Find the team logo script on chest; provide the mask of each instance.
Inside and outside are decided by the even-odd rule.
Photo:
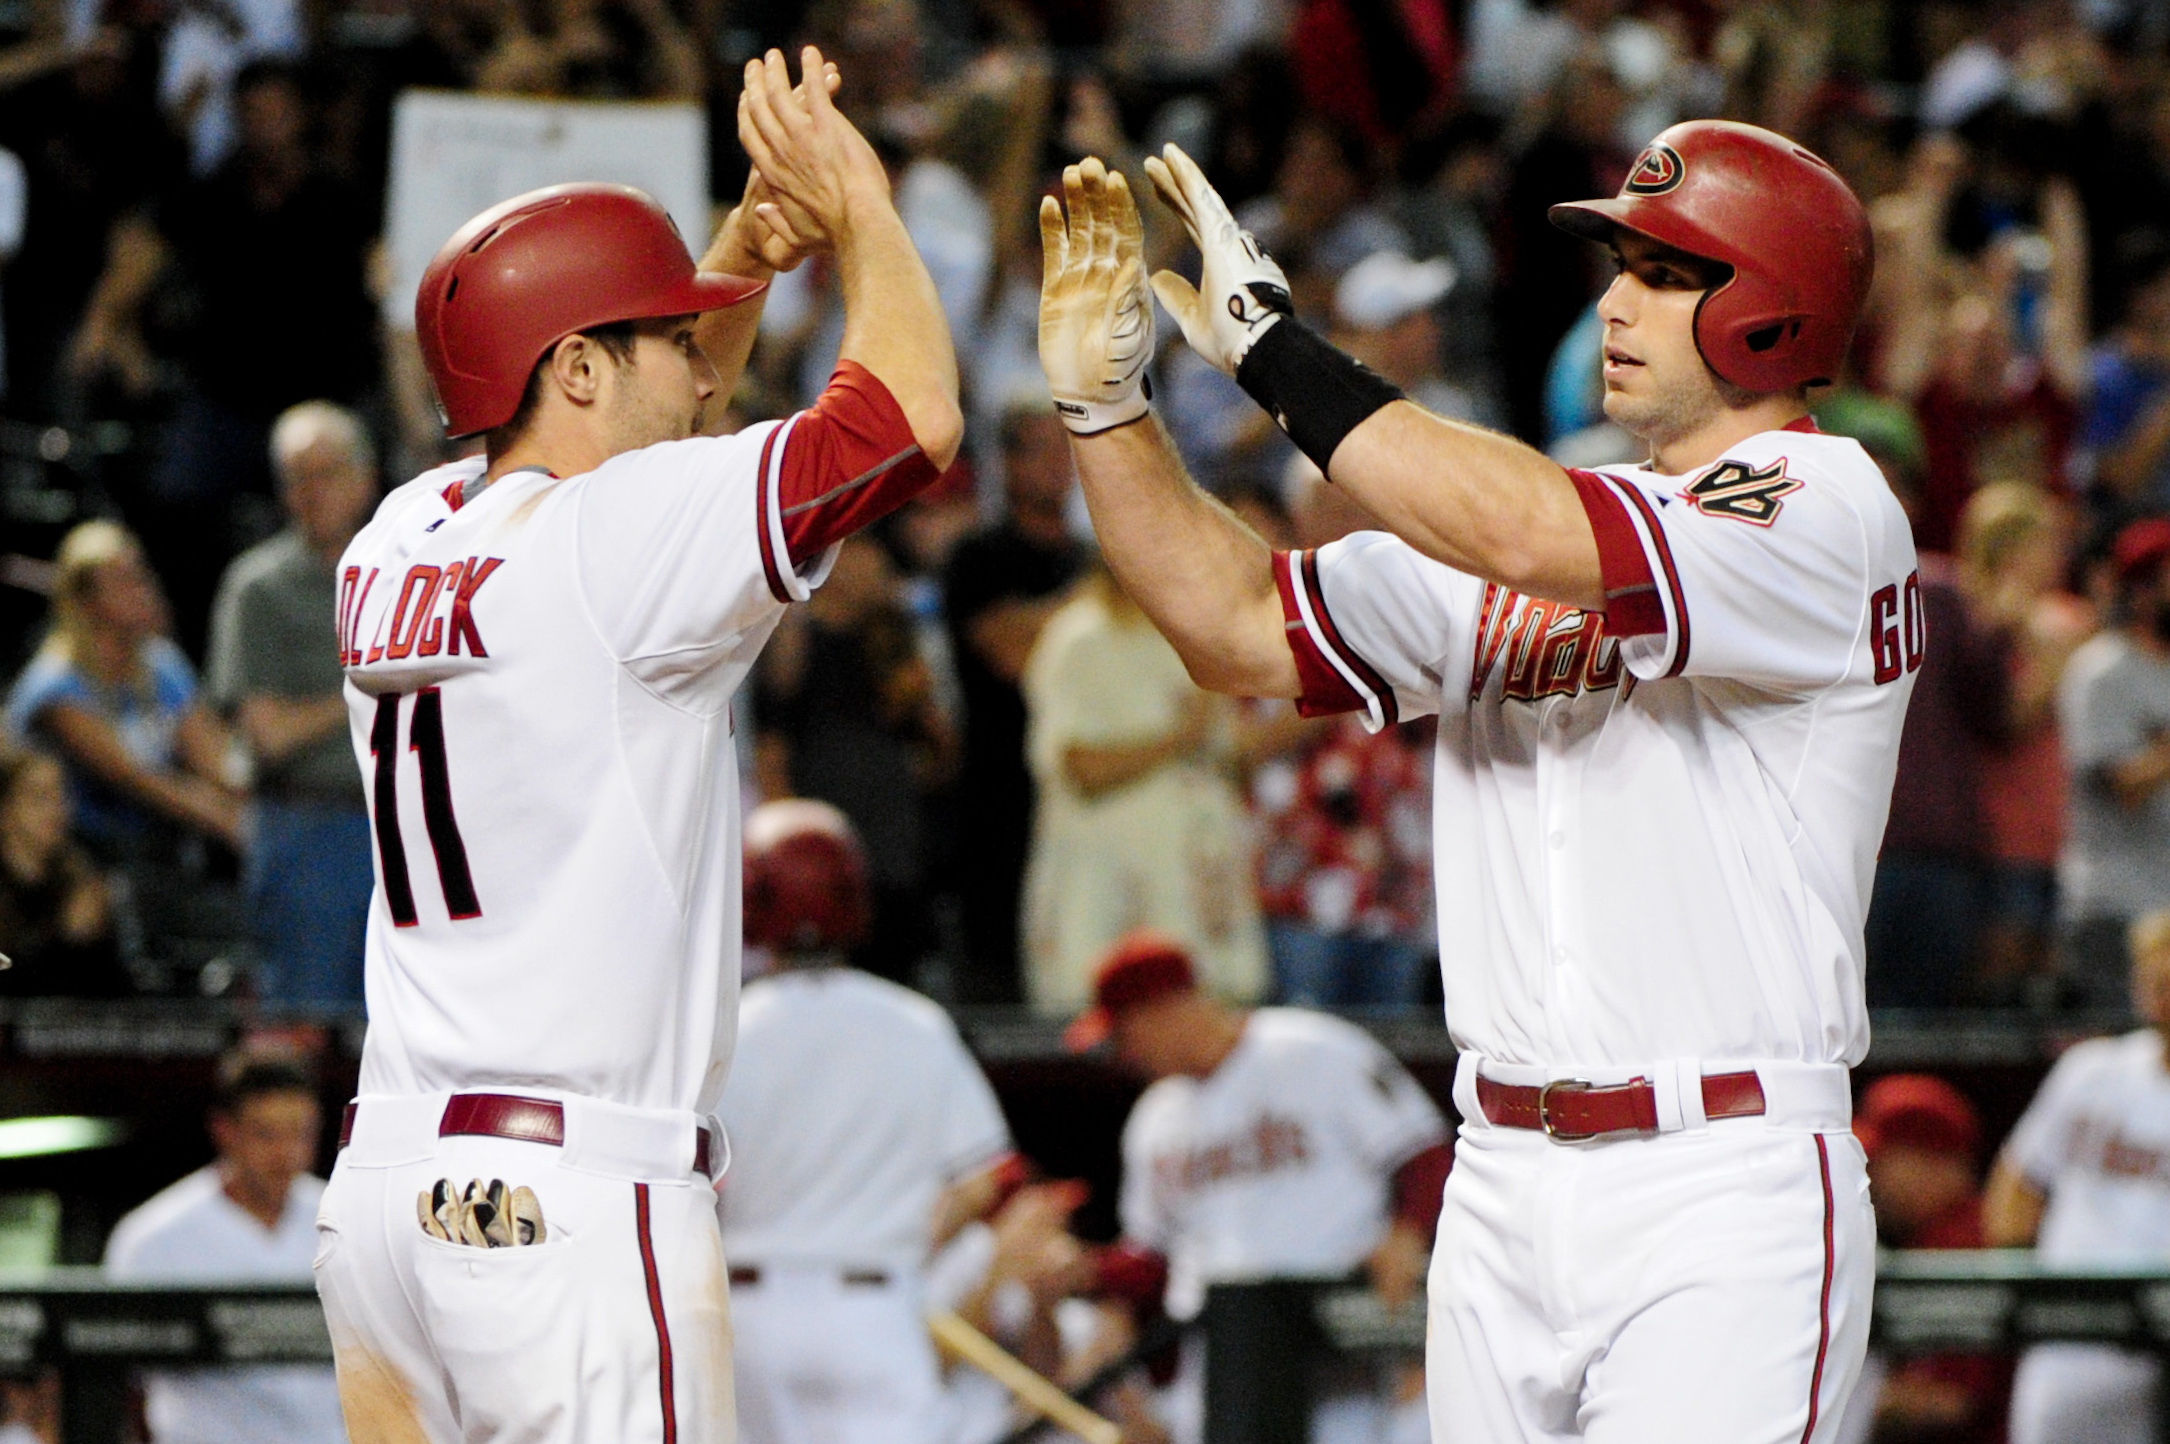
[[[1504,669],[1503,697],[1521,702],[1611,689],[1619,684],[1622,670],[1617,641],[1606,634],[1604,616],[1488,584],[1482,603],[1469,695],[1472,701],[1479,699],[1496,667]]]
[[[1759,468],[1734,460],[1722,461],[1679,495],[1703,514],[1768,527],[1779,516],[1785,496],[1802,488],[1803,483],[1786,475],[1784,458]]]

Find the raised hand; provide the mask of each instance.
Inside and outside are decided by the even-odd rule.
[[[1044,265],[1039,330],[1039,353],[1058,413],[1073,432],[1086,436],[1134,421],[1148,410],[1142,375],[1153,348],[1153,320],[1145,282],[1142,222],[1125,178],[1091,157],[1064,171],[1065,206],[1046,196],[1040,210]]]
[[[848,226],[855,209],[868,204],[889,205],[888,177],[874,149],[832,103],[829,85],[793,86],[782,52],[774,50],[747,63],[737,125],[741,142],[774,199],[756,210],[764,224],[791,249],[803,250],[834,242],[838,232]],[[824,75],[826,64],[817,48],[809,46],[802,51],[802,75]]]
[[[1178,147],[1169,143],[1161,157],[1147,157],[1144,168],[1162,200],[1176,213],[1203,257],[1199,288],[1171,271],[1160,271],[1151,278],[1152,291],[1178,322],[1190,347],[1231,377],[1256,339],[1293,310],[1285,274],[1237,222],[1197,165]]]

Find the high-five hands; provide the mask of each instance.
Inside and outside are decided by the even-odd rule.
[[[1233,377],[1253,343],[1293,309],[1284,272],[1238,224],[1200,169],[1179,147],[1169,143],[1160,157],[1148,157],[1143,165],[1160,198],[1176,213],[1203,257],[1199,288],[1172,272],[1160,271],[1151,278],[1153,292],[1176,320],[1191,347],[1219,369]]]
[[[1153,317],[1146,291],[1142,222],[1127,183],[1120,172],[1110,173],[1098,158],[1088,158],[1064,170],[1064,203],[1043,197],[1040,213],[1044,265],[1038,341],[1041,360],[1058,413],[1074,434],[1089,435],[1131,422],[1148,411],[1143,372],[1153,350]]]
[[[767,193],[765,198],[754,197],[755,213],[786,251],[800,255],[833,243],[848,226],[855,207],[868,203],[889,204],[888,177],[875,150],[830,100],[837,84],[833,69],[816,47],[806,46],[801,55],[801,76],[821,76],[825,83],[793,87],[784,55],[777,49],[747,63],[737,122],[740,139]]]

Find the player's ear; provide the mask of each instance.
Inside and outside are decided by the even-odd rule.
[[[592,338],[576,331],[556,344],[549,357],[550,378],[554,385],[568,401],[581,406],[593,404],[599,397],[605,354],[603,348]]]

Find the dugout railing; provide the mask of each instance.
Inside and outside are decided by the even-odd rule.
[[[62,1444],[118,1444],[126,1435],[131,1374],[140,1368],[330,1361],[330,1342],[312,1286],[245,1283],[157,1286],[112,1284],[96,1268],[61,1268],[24,1275],[0,1275],[0,1371],[23,1378],[56,1368],[61,1380]],[[2024,1251],[1886,1253],[1881,1257],[1873,1318],[1873,1346],[1893,1356],[1949,1352],[2010,1352],[2041,1342],[2079,1340],[2170,1355],[2170,1269],[2080,1272],[2043,1269]],[[1421,1352],[1425,1324],[1421,1303],[1390,1313],[1362,1287],[1323,1287],[1312,1300],[1320,1335],[1334,1349],[1357,1354]]]

